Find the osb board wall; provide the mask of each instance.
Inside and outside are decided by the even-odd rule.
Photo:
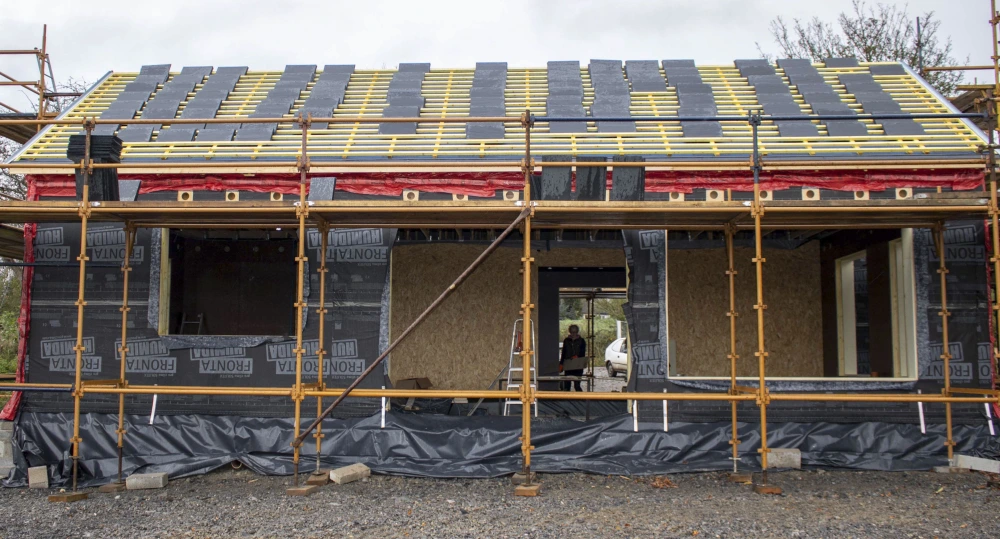
[[[436,388],[457,389],[485,389],[508,362],[512,327],[519,314],[522,298],[521,249],[505,247],[498,249],[409,336],[392,352],[390,360],[390,377],[392,381],[414,377],[428,377]],[[391,334],[394,339],[483,251],[485,245],[430,244],[395,246],[392,253]],[[534,252],[535,262],[532,288],[537,291],[537,267],[625,267],[623,249],[555,249]]]
[[[729,355],[729,301],[726,252],[722,249],[706,249],[688,250],[674,249],[668,251],[668,321],[670,338],[676,342],[676,374],[696,376],[728,376],[730,371]],[[764,258],[765,345],[768,353],[767,372],[768,376],[823,376],[822,322],[819,243],[814,241],[794,250],[765,249]],[[757,376],[758,370],[755,354],[757,348],[756,285],[753,248],[736,248],[734,252],[736,272],[737,348],[739,356],[736,373],[741,376]]]

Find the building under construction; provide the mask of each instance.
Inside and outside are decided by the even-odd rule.
[[[550,62],[542,69],[487,62],[459,69],[404,63],[395,70],[363,70],[351,65],[288,65],[281,73],[234,67],[147,66],[136,72],[109,72],[56,119],[0,121],[41,127],[8,166],[28,177],[29,201],[0,203],[2,221],[26,224],[21,370],[6,417],[16,417],[17,484],[28,466],[48,465],[52,485],[97,486],[143,470],[195,475],[237,461],[262,473],[291,475],[361,461],[377,472],[446,477],[577,471],[629,474],[766,468],[770,448],[800,449],[803,466],[898,470],[947,465],[955,452],[981,452],[995,441],[997,331],[994,277],[1000,270],[993,139],[975,125],[982,113],[961,113],[906,65],[831,58],[820,64],[804,60],[738,60],[730,65],[697,65],[689,60]],[[624,291],[629,367],[623,392],[559,392],[559,295]]]

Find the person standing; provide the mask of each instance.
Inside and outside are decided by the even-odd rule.
[[[579,335],[579,328],[576,324],[568,327],[569,335],[564,339],[559,364],[559,371],[568,376],[582,377],[586,363],[586,340]],[[571,384],[575,386],[576,391],[582,392],[582,383],[580,380],[561,382],[562,390],[567,391],[571,391]]]

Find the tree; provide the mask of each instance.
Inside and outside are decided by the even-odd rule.
[[[15,174],[6,169],[0,169],[0,200],[22,200],[26,199],[27,189],[23,174]],[[20,145],[8,139],[0,137],[0,163],[4,162],[12,156],[20,147]]]
[[[621,299],[600,298],[595,300],[595,314],[608,314],[612,319],[624,321],[625,319],[624,311],[622,306],[625,300]]]
[[[578,320],[583,317],[584,309],[584,303],[582,298],[562,298],[560,301],[560,319]]]
[[[916,22],[909,14],[906,6],[879,3],[871,5],[864,0],[854,0],[852,13],[841,12],[835,25],[815,17],[807,21],[794,18],[790,26],[780,15],[770,22],[769,29],[783,56],[791,58],[808,58],[816,62],[832,57],[855,57],[862,62],[899,61],[913,67],[924,66],[955,66],[959,64],[952,55],[952,42],[950,37],[940,38],[938,34],[940,24],[932,10],[920,16],[921,36],[918,44],[916,32]],[[943,95],[953,95],[962,76],[959,71],[928,72],[923,77]],[[758,42],[758,49],[764,57],[770,57],[763,50]]]

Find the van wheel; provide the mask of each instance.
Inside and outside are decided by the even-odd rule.
[[[617,377],[617,372],[612,365],[612,364],[609,360],[607,363],[606,361],[606,366],[607,372],[609,377]]]

